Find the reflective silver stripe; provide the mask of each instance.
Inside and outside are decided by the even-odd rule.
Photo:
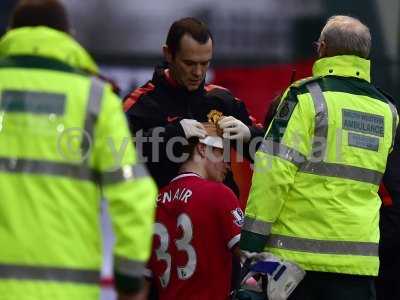
[[[102,184],[111,184],[120,182],[128,180],[131,180],[148,176],[149,174],[146,168],[143,164],[137,164],[133,166],[125,166],[121,168],[114,171],[108,172],[104,172],[102,175]]]
[[[66,268],[43,267],[41,266],[26,266],[7,264],[0,264],[0,279],[32,280],[54,281],[63,282],[67,282],[85,284],[99,284],[100,278],[100,272],[96,270],[89,270]]]
[[[378,256],[378,243],[364,242],[338,241],[333,241],[309,239],[278,235],[273,234],[269,238],[267,242],[267,247],[283,249],[304,252],[326,254],[349,255],[372,256]]]
[[[318,175],[335,177],[349,179],[369,183],[379,185],[381,181],[383,174],[377,171],[364,168],[339,164],[323,162],[319,162],[315,163],[311,162],[307,162],[302,164],[300,168],[301,172],[313,174]]]
[[[314,140],[312,146],[312,157],[320,160],[321,161],[325,158],[327,138],[328,136],[328,113],[327,104],[325,98],[321,89],[317,82],[312,82],[306,85],[306,86],[313,100],[315,112],[315,117]]]
[[[300,166],[300,164],[306,161],[306,157],[303,155],[298,151],[294,149],[278,143],[272,141],[266,140],[264,140],[258,150],[263,152],[269,154],[279,157],[290,162],[291,162],[297,166]]]
[[[266,222],[255,219],[245,215],[244,222],[242,229],[243,230],[255,233],[266,236],[270,234],[271,230],[272,224],[271,222]]]
[[[114,256],[114,267],[116,271],[122,274],[135,277],[139,277],[144,276],[146,272],[145,263],[141,261],[138,261],[129,259],[119,256]]]
[[[328,136],[328,112],[326,100],[320,87],[316,81],[311,83],[307,84],[307,88],[313,100],[315,111],[315,124],[314,137],[311,155],[313,161],[309,160],[301,164],[299,168],[301,172],[319,175],[350,179],[363,182],[375,184],[379,184],[383,174],[377,171],[369,169],[341,164],[331,163],[324,162],[326,152]]]
[[[39,114],[51,114],[62,115],[65,110],[66,94],[45,92],[14,90],[4,90],[1,94],[0,109],[5,111],[12,112],[17,112]]]
[[[100,111],[103,94],[105,83],[96,77],[91,77],[91,84],[89,94],[89,98],[87,104],[86,116],[84,128],[84,132],[86,133],[89,138],[83,138],[81,147],[82,149],[82,153],[84,154],[88,153],[93,142],[94,132],[94,128]],[[88,162],[87,158],[85,161]]]
[[[44,175],[49,175],[69,177],[74,179],[87,180],[97,182],[99,178],[99,174],[94,170],[87,168],[83,166],[57,162],[44,161],[36,160],[16,159],[6,158],[0,158],[0,172],[21,173],[26,173]]]
[[[398,114],[396,107],[390,102],[388,100],[388,104],[391,110],[393,118],[392,139],[392,147],[393,147],[395,140],[397,126],[396,126]]]

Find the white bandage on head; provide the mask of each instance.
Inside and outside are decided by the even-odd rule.
[[[223,140],[221,134],[222,134],[215,124],[206,122],[208,123],[202,123],[207,133],[206,132],[206,137],[204,138],[199,139],[199,142],[209,146],[218,148],[223,149]]]
[[[223,142],[221,137],[213,136],[207,136],[203,139],[199,139],[200,142],[209,146],[218,148],[223,149]]]

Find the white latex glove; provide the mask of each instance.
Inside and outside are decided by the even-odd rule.
[[[183,119],[179,122],[182,127],[184,131],[186,138],[188,139],[192,137],[196,137],[203,138],[206,136],[206,131],[203,125],[199,122],[193,119]]]
[[[223,131],[223,138],[224,138],[232,140],[242,140],[246,142],[250,140],[251,135],[250,130],[244,123],[237,119],[231,116],[228,116],[221,119],[218,124],[219,126]]]

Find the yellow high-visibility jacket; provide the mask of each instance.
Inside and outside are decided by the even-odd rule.
[[[379,263],[378,254],[379,228],[379,208],[381,203],[377,193],[380,182],[385,169],[387,157],[392,148],[398,117],[395,107],[370,82],[370,61],[358,57],[344,55],[318,59],[313,68],[313,78],[294,83],[286,92],[261,147],[256,154],[255,167],[250,194],[246,210],[240,248],[250,251],[269,251],[284,259],[296,262],[306,270],[363,275],[377,275]]]
[[[86,300],[99,298],[99,281],[102,259],[100,226],[99,221],[100,200],[103,195],[108,201],[116,242],[114,249],[114,263],[116,274],[134,279],[140,279],[150,252],[156,193],[155,185],[142,164],[138,163],[120,101],[113,93],[110,86],[82,71],[97,72],[97,67],[86,51],[67,34],[45,27],[25,27],[9,31],[0,41],[0,178],[1,186],[0,221],[0,298],[4,300],[13,299]]]

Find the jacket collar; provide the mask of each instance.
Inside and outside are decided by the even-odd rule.
[[[370,83],[370,60],[364,59],[356,56],[350,55],[340,55],[338,56],[328,57],[322,58],[318,60],[314,63],[313,70],[313,77],[320,77],[332,75],[346,77],[353,77],[365,80]]]
[[[176,88],[179,88],[179,85],[177,81],[173,78],[171,74],[170,69],[169,70],[168,68],[163,70],[163,75],[164,79],[168,82],[169,85]]]
[[[31,55],[58,60],[74,68],[88,71],[91,73],[98,74],[98,67],[87,51],[69,35],[63,32],[50,28],[42,26],[37,26],[35,27],[22,27],[8,31],[0,40],[0,57],[13,56],[27,56]]]

